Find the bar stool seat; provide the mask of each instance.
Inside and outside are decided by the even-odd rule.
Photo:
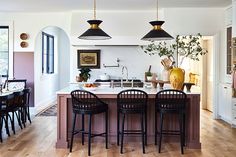
[[[185,143],[185,117],[186,111],[187,95],[182,91],[170,89],[168,90],[163,90],[159,92],[156,94],[155,103],[156,103],[155,108],[155,144],[157,144],[157,136],[159,133],[159,150],[158,148],[159,154],[161,151],[161,146],[162,136],[163,134],[176,135],[180,135],[180,138],[181,152],[183,155],[183,147]],[[165,115],[168,114],[171,116],[178,115],[179,119],[179,130],[164,130],[163,127],[164,115]],[[158,133],[157,126],[157,115],[158,111],[160,115],[160,120],[159,131]],[[168,123],[171,123],[173,121],[168,121]]]
[[[119,139],[121,134],[121,144],[120,153],[123,154],[123,142],[124,134],[141,134],[142,140],[143,153],[145,153],[145,148],[144,144],[147,144],[147,133],[146,135],[147,129],[147,101],[148,97],[147,93],[141,90],[131,89],[127,90],[124,90],[120,92],[117,96],[117,145],[119,145]],[[132,130],[124,129],[125,116],[131,114],[139,114],[141,119],[140,118],[141,124],[141,130]],[[120,131],[120,128],[120,113],[122,116],[122,127]]]
[[[97,136],[105,136],[106,150],[108,147],[108,105],[102,101],[94,94],[90,92],[82,90],[75,90],[71,92],[72,102],[73,116],[73,121],[72,132],[70,148],[70,152],[72,152],[73,143],[74,135],[80,133],[82,133],[82,145],[84,145],[84,134],[88,134],[88,156],[92,155],[91,154],[91,138]],[[96,114],[100,114],[101,113],[105,113],[105,132],[103,133],[97,134],[93,134],[91,131],[92,120],[92,116]],[[75,128],[76,118],[78,114],[81,114],[82,116],[82,129],[78,130],[75,130]],[[84,116],[87,115],[89,116],[89,121],[88,123],[89,127],[88,131],[85,131],[84,126]]]

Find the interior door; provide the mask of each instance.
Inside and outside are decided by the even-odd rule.
[[[212,92],[213,86],[213,40],[211,39],[209,39],[206,41],[207,43],[206,47],[208,51],[206,58],[207,62],[206,63],[206,109],[212,112],[213,112],[213,90]]]

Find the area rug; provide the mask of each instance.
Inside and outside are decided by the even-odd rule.
[[[57,116],[57,105],[55,105],[57,104],[53,105],[47,109],[37,114],[36,116]]]

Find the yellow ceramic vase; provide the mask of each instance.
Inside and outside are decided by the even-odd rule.
[[[172,88],[179,90],[182,90],[183,85],[184,81],[184,77],[185,73],[184,69],[178,68],[174,68],[170,70],[170,81]]]

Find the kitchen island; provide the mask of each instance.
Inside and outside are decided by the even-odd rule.
[[[57,92],[57,137],[56,148],[68,148],[69,144],[69,138],[71,134],[72,124],[72,108],[70,92],[76,89],[83,89],[78,84],[74,84],[67,87]],[[201,149],[200,136],[200,96],[199,92],[186,93],[188,98],[186,120],[186,145],[188,148]],[[117,95],[121,90],[130,89],[128,88],[115,88],[103,87],[99,87],[94,91],[90,91],[95,94],[105,102],[108,104],[109,110],[109,119],[108,117],[109,125],[109,143],[116,143],[116,137],[117,114],[116,101]],[[148,143],[153,145],[154,141],[154,120],[155,96],[159,89],[149,88],[133,88],[138,89],[145,91],[148,95],[149,99],[148,98],[147,115],[147,129]],[[99,114],[94,116],[92,120],[92,128],[96,128],[96,131],[103,131],[104,127],[104,118],[103,114]],[[131,116],[125,125],[129,128],[139,128],[140,126],[139,121],[138,123],[139,118]],[[173,122],[171,123],[166,122],[164,127],[170,129],[178,129],[178,119],[174,118],[166,117],[165,120]],[[177,138],[173,137],[166,138],[167,141],[172,141],[180,139]],[[136,141],[140,141],[140,137],[128,137],[132,140]],[[81,126],[79,119],[77,122],[77,127]]]

